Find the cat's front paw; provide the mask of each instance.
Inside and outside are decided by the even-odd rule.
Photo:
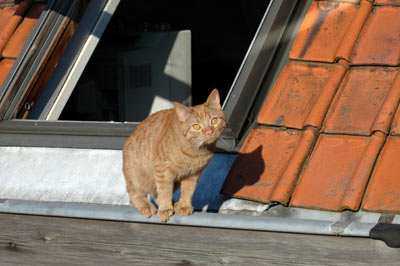
[[[181,204],[178,202],[177,201],[174,205],[174,209],[175,213],[176,213],[181,216],[187,216],[192,214],[194,210],[194,209],[191,205],[187,205]]]
[[[148,218],[149,218],[158,211],[157,210],[151,203],[150,206],[146,207],[140,208],[138,210],[142,215]]]
[[[161,210],[159,209],[157,214],[160,220],[160,221],[165,222],[169,219],[169,217],[173,215],[174,214],[174,210],[172,209],[167,209]]]

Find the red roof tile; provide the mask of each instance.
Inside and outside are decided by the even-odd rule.
[[[398,74],[398,68],[374,67],[366,68],[354,68],[349,70],[340,87],[324,122],[323,131],[329,133],[339,133],[363,135],[369,136],[376,128],[377,118],[382,106],[388,106],[385,101],[391,89],[395,90],[396,86],[392,86]],[[381,119],[380,129],[387,133],[391,123],[390,117],[386,117],[389,119]],[[396,104],[390,112],[394,114],[400,95],[397,95],[395,103]],[[392,101],[394,97],[389,97],[387,101]],[[393,96],[393,93],[389,95]]]
[[[360,205],[363,193],[376,158],[385,139],[382,133],[378,132],[370,137],[346,135],[331,135],[321,134],[318,140],[296,188],[291,201],[291,206],[312,208],[337,211],[345,209],[357,210]]]
[[[399,213],[400,211],[400,177],[399,179],[400,167],[399,161],[400,153],[400,136],[389,136],[378,159],[366,192],[362,206],[362,209],[366,211],[382,212]]]
[[[268,96],[258,116],[258,124],[248,137],[225,183],[223,192],[228,195],[265,202],[279,202],[290,206],[337,211],[346,209],[357,210],[361,207],[366,211],[400,213],[400,167],[397,159],[400,155],[400,76],[399,72],[400,46],[400,6],[400,1],[376,0],[373,7],[371,1],[361,0],[358,6],[356,1],[313,1],[290,52],[290,59]]]
[[[374,3],[376,5],[400,5],[400,0],[375,0]]]
[[[35,24],[46,5],[42,4],[34,4],[30,9],[26,15],[22,22],[18,27],[7,43],[1,55],[6,58],[16,58],[23,47]]]
[[[298,169],[304,160],[314,139],[314,132],[306,132],[295,130],[281,130],[278,128],[257,128],[250,133],[237,158],[222,189],[222,193],[248,199],[253,199],[262,202],[270,202],[272,193],[286,171],[293,169],[296,177]],[[286,187],[292,184],[286,183]],[[288,174],[284,177],[290,178]]]
[[[393,135],[400,135],[400,108],[398,108],[396,113],[391,127],[390,132]],[[399,84],[398,86],[400,86]]]
[[[9,71],[15,59],[24,45],[26,40],[31,32],[38,18],[46,6],[43,4],[32,4],[33,0],[25,0],[20,2],[17,4],[7,5],[6,7],[0,8],[0,86],[1,86]]]
[[[268,96],[258,117],[258,123],[279,126],[301,129],[306,125],[320,126],[323,118],[329,106],[331,100],[346,70],[341,64],[335,65],[309,63],[291,61],[285,68]],[[314,105],[318,102],[318,106]]]
[[[400,23],[399,19],[400,15],[400,7],[386,6],[378,6],[370,15],[361,33],[352,55],[351,62],[352,64],[363,65],[383,65],[398,66],[400,63]]]
[[[6,44],[20,22],[22,20],[25,13],[29,7],[28,1],[24,1],[20,3],[20,4],[8,7],[2,8],[0,10],[0,55]]]
[[[5,79],[14,62],[14,60],[12,59],[2,59],[4,60],[0,60],[0,87],[1,85]]]
[[[348,59],[354,44],[365,21],[370,12],[372,5],[366,1],[362,1],[359,6],[348,3],[340,3],[328,1],[314,1],[311,6],[303,23],[300,29],[289,56],[290,59],[295,59],[326,62],[333,62],[340,58]]]

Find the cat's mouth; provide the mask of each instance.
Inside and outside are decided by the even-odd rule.
[[[206,138],[208,139],[202,140],[200,141],[202,141],[202,145],[207,145],[215,143],[217,141],[218,137],[215,133],[213,136]]]
[[[197,139],[195,139],[192,143],[195,149],[200,149],[202,146],[207,145],[214,143],[218,139],[214,138],[209,138],[205,140],[203,140],[199,138]]]

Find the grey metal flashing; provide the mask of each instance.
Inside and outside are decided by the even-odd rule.
[[[325,235],[346,236],[369,237],[371,229],[375,227],[377,223],[371,222],[352,222],[343,228],[339,233],[334,226],[335,221],[304,219],[264,216],[256,216],[236,214],[227,214],[203,212],[196,212],[190,216],[183,216],[173,215],[166,224],[177,225],[238,229],[299,233],[318,234]],[[41,215],[67,217],[121,221],[162,224],[155,214],[151,219],[144,217],[134,209],[128,206],[114,205],[107,205],[80,203],[67,203],[17,200],[3,200],[0,204],[0,212],[8,213],[21,214]]]
[[[389,247],[400,248],[400,224],[380,223],[375,220],[368,219],[365,221],[350,220],[346,222],[327,219],[319,219],[284,217],[280,217],[264,215],[225,214],[221,213],[201,212],[196,212],[189,216],[183,216],[173,215],[166,223],[160,222],[156,215],[150,218],[146,218],[135,209],[124,205],[113,205],[59,202],[50,202],[23,200],[14,200],[4,199],[0,201],[0,212],[5,213],[38,215],[105,220],[157,224],[178,225],[202,227],[208,227],[228,229],[235,229],[295,233],[355,237],[367,237],[384,241]],[[363,214],[357,214],[359,217]],[[379,213],[375,215],[379,217]]]
[[[159,224],[217,228],[280,232],[325,235],[349,237],[362,237],[371,238],[384,241],[389,247],[400,248],[400,224],[379,223],[374,221],[350,221],[346,223],[328,220],[324,220],[301,218],[278,217],[263,215],[228,214],[204,212],[196,212],[189,216],[183,216],[173,215],[166,223],[160,222],[156,215],[148,219],[129,206],[80,203],[52,202],[2,199],[0,202],[0,212],[5,213],[39,215],[75,218],[80,218],[129,222]]]

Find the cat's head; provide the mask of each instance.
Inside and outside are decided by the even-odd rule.
[[[214,89],[210,94],[206,102],[197,106],[187,107],[180,103],[174,102],[175,111],[178,119],[181,123],[183,135],[187,140],[193,143],[194,147],[199,148],[204,144],[210,144],[216,142],[223,131],[226,127],[226,118],[221,106],[219,94],[217,89]]]

